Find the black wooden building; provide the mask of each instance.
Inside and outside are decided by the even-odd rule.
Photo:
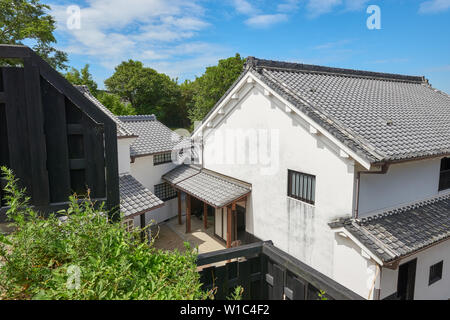
[[[53,212],[66,207],[69,195],[76,193],[83,196],[89,188],[91,198],[98,203],[105,202],[110,214],[119,210],[118,163],[116,125],[114,121],[105,114],[55,70],[28,47],[22,46],[0,45],[0,59],[11,58],[21,59],[22,63],[17,67],[0,67],[0,165],[12,168],[22,187],[26,187],[28,194],[31,198],[31,205],[43,212]],[[6,208],[4,198],[4,192],[0,190],[0,221],[4,220]]]

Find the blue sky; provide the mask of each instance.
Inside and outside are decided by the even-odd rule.
[[[231,56],[238,52],[243,56],[254,56],[262,58],[374,71],[426,76],[434,87],[450,93],[450,0],[393,0],[377,1],[355,0],[284,0],[280,1],[252,0],[227,0],[217,1],[195,0],[89,0],[83,1],[43,0],[51,6],[58,23],[57,32],[58,47],[69,53],[70,65],[79,68],[89,63],[95,79],[103,88],[103,81],[112,74],[116,65],[130,58],[142,61],[146,65],[180,80],[193,79],[204,72],[205,67],[216,64],[219,59]],[[366,12],[369,5],[378,5],[381,10],[381,30],[368,30],[366,23],[370,15]],[[78,5],[80,9],[80,29],[68,29],[67,24],[69,16],[66,9],[71,5]]]

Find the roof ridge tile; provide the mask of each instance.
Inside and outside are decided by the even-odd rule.
[[[305,64],[300,63],[279,61],[260,59],[253,57],[248,57],[245,67],[247,69],[253,68],[254,69],[275,69],[294,72],[317,73],[334,74],[338,76],[359,77],[396,81],[420,83],[428,83],[427,79],[422,76],[415,76],[398,74],[377,72],[352,69],[340,68],[324,66]]]

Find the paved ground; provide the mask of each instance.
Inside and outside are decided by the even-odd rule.
[[[168,250],[172,250],[176,249],[180,250],[184,250],[184,242],[189,242],[194,247],[198,247],[199,254],[225,249],[227,245],[214,237],[213,230],[212,221],[209,222],[209,226],[207,230],[203,230],[203,222],[194,216],[191,218],[191,225],[192,233],[188,234],[185,233],[185,222],[183,217],[182,225],[178,225],[178,218],[175,218],[163,224],[159,225],[159,233],[155,242],[154,246],[159,249]]]

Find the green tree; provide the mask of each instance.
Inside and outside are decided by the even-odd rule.
[[[128,103],[126,104],[122,102],[119,96],[115,94],[111,94],[106,92],[100,91],[97,96],[97,99],[105,106],[114,114],[119,116],[126,115],[135,115],[136,113],[133,107]]]
[[[68,218],[62,223],[55,214],[45,218],[28,206],[27,199],[24,199],[24,191],[17,188],[16,180],[11,171],[3,167],[2,172],[7,183],[5,188],[7,204],[10,208],[6,215],[16,231],[6,236],[0,233],[0,299],[24,300],[29,299],[76,300],[157,300],[205,299],[210,296],[201,289],[200,277],[196,269],[196,252],[188,247],[184,253],[157,250],[152,246],[153,242],[141,241],[139,228],[130,234],[122,223],[109,221],[100,207],[97,211],[89,200],[81,201],[71,196],[69,209],[58,212]]]
[[[115,68],[114,74],[109,78],[105,80],[105,85],[111,93],[116,94],[123,99],[129,101],[138,114],[155,114],[159,120],[169,126],[178,126],[182,120],[182,114],[180,114],[180,102],[181,94],[180,89],[176,81],[164,74],[160,73],[153,69],[143,66],[142,62],[130,60],[123,62]]]
[[[201,77],[197,77],[193,85],[194,87],[193,104],[192,108],[189,108],[189,118],[192,124],[196,121],[201,121],[220,99],[239,76],[242,73],[245,59],[241,58],[239,54],[236,55],[227,59],[220,60],[217,66],[208,67],[205,72]]]
[[[14,44],[21,45],[26,40],[34,42],[33,50],[35,51],[53,67],[57,69],[63,70],[67,69],[66,62],[68,61],[67,54],[52,47],[57,42],[53,34],[56,27],[54,18],[46,12],[50,9],[50,6],[40,3],[40,0],[0,0],[0,43],[5,44]]]
[[[93,96],[97,97],[98,93],[98,86],[96,82],[94,81],[92,76],[90,72],[89,71],[89,64],[86,64],[80,71],[73,67],[72,67],[70,71],[65,74],[66,79],[74,85],[85,85],[88,87],[90,91]]]

